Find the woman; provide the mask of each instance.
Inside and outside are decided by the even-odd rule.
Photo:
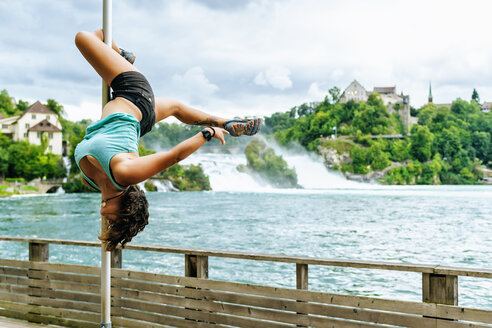
[[[148,203],[144,193],[136,185],[184,159],[212,138],[216,138],[224,144],[224,134],[238,136],[242,134],[251,135],[257,133],[261,124],[261,119],[245,120],[228,120],[211,116],[170,99],[154,97],[151,87],[145,78],[132,64],[135,58],[131,53],[121,50],[113,43],[112,48],[103,43],[103,31],[99,30],[93,33],[83,31],[76,34],[75,42],[81,53],[101,77],[113,90],[112,99],[103,108],[101,119],[93,123],[87,128],[86,135],[75,151],[75,159],[82,173],[84,184],[101,191],[102,198],[100,214],[108,220],[108,229],[99,237],[105,244],[108,251],[113,250],[119,243],[123,246],[148,224]],[[150,131],[153,125],[169,116],[173,116],[185,123],[206,126],[201,132],[179,144],[168,152],[163,152],[141,157],[137,154],[139,138]]]

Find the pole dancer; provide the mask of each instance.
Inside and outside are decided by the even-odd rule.
[[[108,221],[107,228],[99,238],[104,242],[107,251],[113,250],[120,243],[122,247],[148,224],[148,203],[144,193],[136,185],[184,159],[197,150],[206,142],[214,138],[225,144],[224,134],[235,136],[257,134],[261,125],[261,119],[239,120],[230,120],[210,115],[168,98],[155,98],[151,86],[143,75],[132,65],[136,57],[131,53],[121,49],[113,42],[111,47],[105,46],[103,30],[92,32],[79,31],[75,38],[76,45],[83,56],[101,77],[113,89],[112,98],[103,108],[101,119],[88,126],[85,137],[75,150],[75,160],[82,173],[83,183],[101,192],[102,196],[100,214]],[[169,151],[139,157],[138,150],[139,138],[151,131],[153,124],[171,116],[187,124],[206,126],[203,130],[194,136],[182,142]]]

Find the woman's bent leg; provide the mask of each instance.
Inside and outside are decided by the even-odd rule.
[[[183,123],[191,125],[198,125],[216,127],[222,127],[227,120],[227,119],[214,116],[193,108],[171,99],[165,98],[156,98],[155,103],[156,123],[170,116],[174,116]]]
[[[121,73],[128,71],[139,71],[118,53],[118,49],[113,42],[113,48],[108,47],[102,40],[103,37],[101,29],[93,33],[84,31],[78,32],[75,38],[76,45],[84,57],[91,65],[106,83],[109,85],[114,78]]]

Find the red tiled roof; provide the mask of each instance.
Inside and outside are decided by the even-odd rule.
[[[396,87],[374,87],[373,93],[388,94],[388,93],[391,94],[396,93]]]
[[[56,114],[38,101],[35,102],[35,103],[25,110],[21,116],[21,117],[27,114],[28,113],[38,113],[51,114],[56,115]]]
[[[61,130],[55,125],[48,121],[49,120],[44,119],[44,120],[35,125],[28,130],[29,131],[41,131],[46,132],[44,131],[51,132],[59,132],[63,131]]]

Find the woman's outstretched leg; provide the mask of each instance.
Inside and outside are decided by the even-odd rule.
[[[239,120],[231,120],[211,115],[183,104],[174,100],[166,98],[156,98],[155,103],[156,123],[172,115],[185,124],[224,128],[233,136],[239,136],[243,134],[250,135],[254,135],[259,131],[261,124],[261,119]]]
[[[76,45],[81,53],[106,83],[109,85],[114,78],[121,73],[128,71],[138,71],[134,66],[129,63],[126,59],[122,57],[118,48],[114,42],[111,49],[103,41],[103,34],[102,29],[91,33],[84,31],[78,32],[75,38]]]

